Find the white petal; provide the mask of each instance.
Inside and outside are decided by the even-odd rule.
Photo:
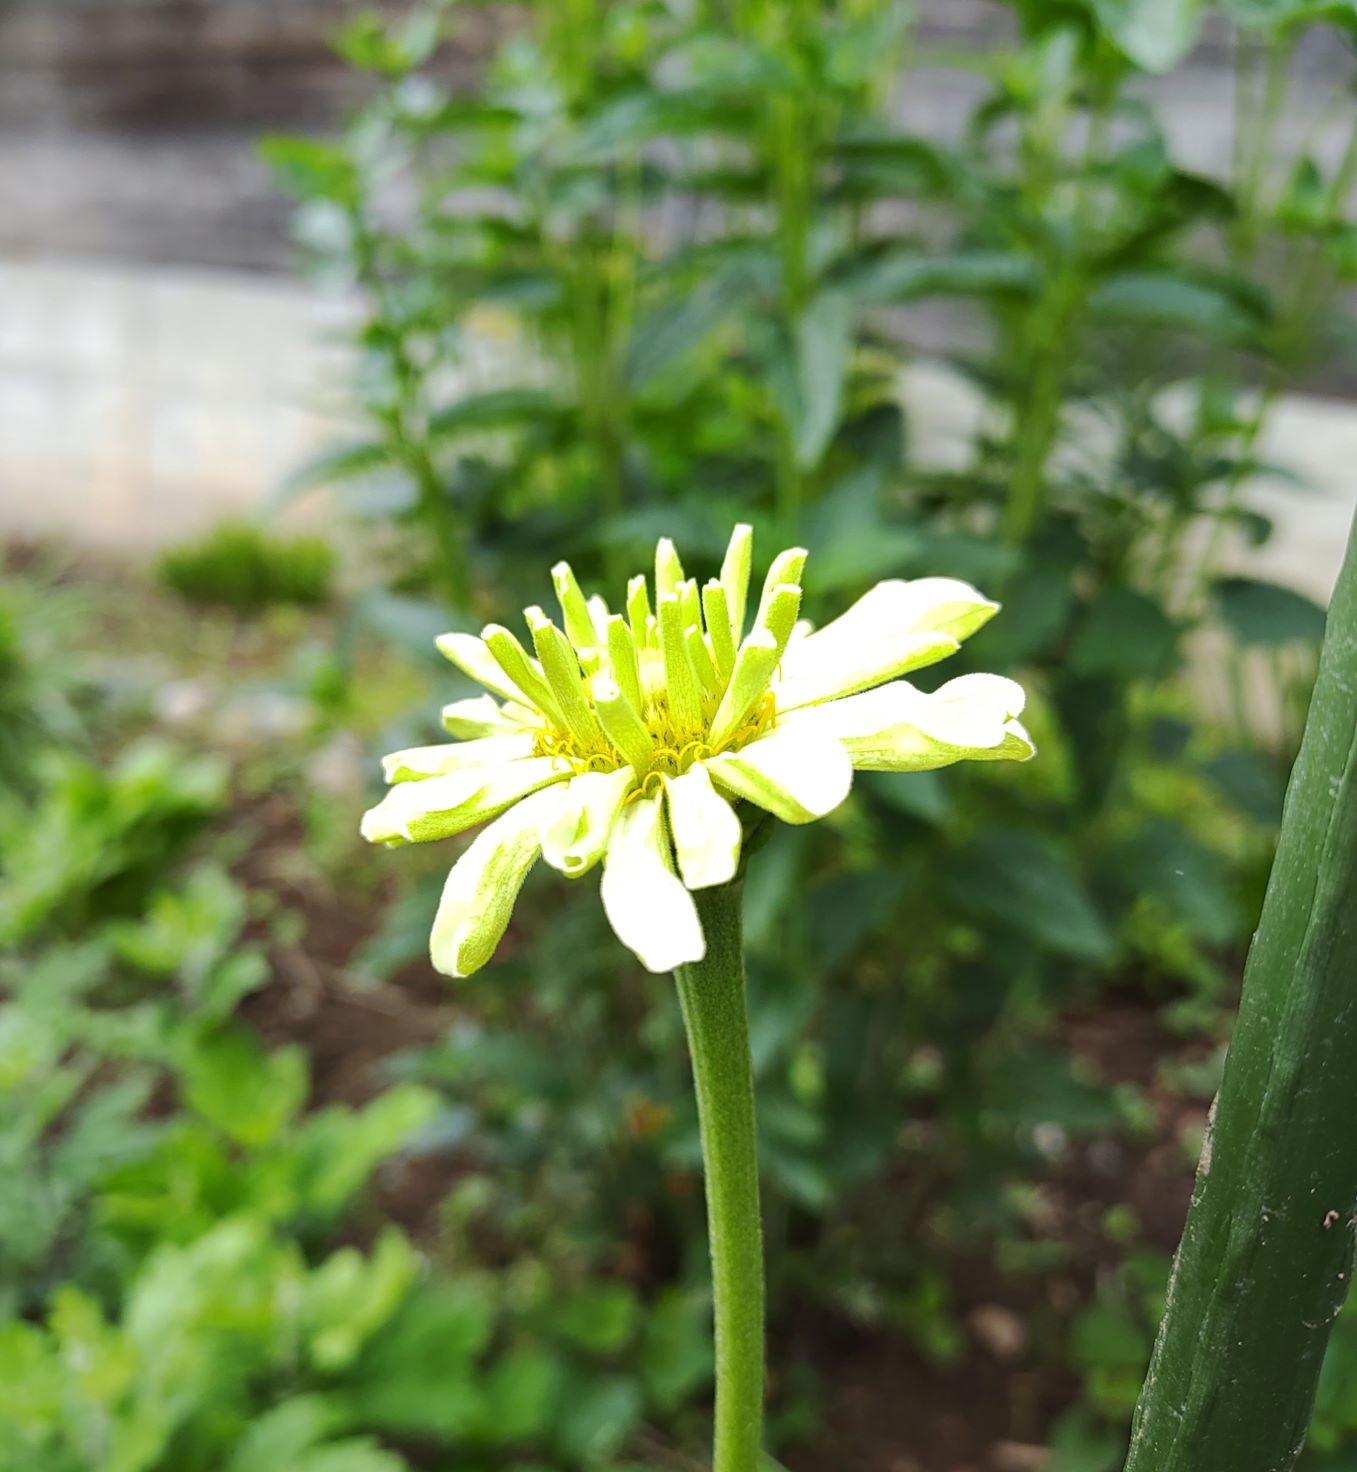
[[[570,877],[579,877],[600,860],[606,850],[614,822],[625,798],[635,785],[635,774],[629,766],[614,772],[585,774],[575,777],[557,791],[553,810],[544,820],[542,839],[543,856],[548,864]]]
[[[533,724],[534,712],[512,703],[502,706],[491,696],[487,694],[452,702],[442,708],[443,725],[453,737],[464,740],[519,733],[526,724]]]
[[[489,960],[504,934],[523,881],[539,853],[538,831],[548,803],[554,800],[554,793],[539,793],[515,805],[477,836],[449,873],[431,931],[430,954],[434,967],[443,974],[458,978],[470,975]]]
[[[923,714],[925,730],[937,739],[959,746],[989,747],[1001,744],[1008,724],[1022,714],[1026,701],[1025,690],[1016,681],[994,674],[972,673],[953,679],[925,698]]]
[[[615,933],[650,972],[664,973],[705,956],[705,942],[693,898],[672,870],[661,798],[640,798],[624,807],[614,827],[605,861],[601,892],[605,912]]]
[[[405,782],[478,767],[483,768],[532,756],[536,738],[531,732],[487,737],[475,740],[437,744],[398,751],[383,758],[383,774],[388,783]]]
[[[666,784],[669,820],[679,871],[685,885],[692,890],[724,884],[733,879],[738,868],[742,839],[742,825],[730,804],[715,790],[704,765],[698,764]]]
[[[788,823],[803,824],[824,816],[842,803],[851,789],[852,765],[842,742],[808,718],[784,730],[780,722],[772,731],[737,751],[723,753],[704,762],[709,774],[718,787],[754,802]]]
[[[1036,753],[1034,745],[1016,717],[1022,710],[1026,695],[1017,683],[995,675],[973,674],[955,679],[929,695],[902,681],[787,716],[785,729],[826,731],[843,742],[857,769],[904,771],[935,769],[965,760],[1026,760]]]
[[[458,632],[452,632],[439,636],[435,643],[440,652],[465,673],[489,690],[508,700],[531,705],[525,695],[508,677],[483,640],[479,636]]]
[[[838,618],[791,646],[784,655],[781,680],[775,691],[779,710],[788,710],[854,693],[945,658],[996,612],[999,606],[966,583],[949,578],[924,578],[911,581],[891,580],[878,584]]]
[[[394,844],[437,840],[461,832],[502,811],[514,802],[543,787],[566,780],[570,772],[553,758],[541,757],[512,762],[494,767],[456,772],[397,784],[379,804],[363,815],[361,835],[371,842]]]

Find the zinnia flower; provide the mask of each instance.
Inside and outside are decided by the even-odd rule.
[[[704,957],[705,943],[691,891],[732,881],[741,859],[743,803],[797,825],[824,817],[848,797],[853,769],[914,772],[971,760],[1030,759],[1036,748],[1019,722],[1025,692],[1012,680],[989,674],[966,674],[927,694],[899,677],[950,656],[999,609],[966,582],[940,577],[882,582],[817,632],[799,620],[804,549],[786,550],[773,560],[746,635],[753,532],[737,526],[718,577],[701,586],[687,578],[671,541],[657,544],[653,603],[644,575],[629,581],[625,616],[583,593],[567,563],[552,569],[563,629],[536,606],[525,611],[532,652],[507,628],[490,624],[479,637],[453,632],[436,641],[446,656],[491,693],[446,706],[443,723],[457,741],[401,751],[384,758],[390,793],[362,819],[365,838],[392,845],[448,838],[494,817],[458,859],[446,882],[430,939],[433,965],[457,978],[484,966],[503,936],[522,882],[538,857],[573,879],[602,863],[601,898],[614,932],[651,972],[665,972]]]

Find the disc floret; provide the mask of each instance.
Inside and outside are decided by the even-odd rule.
[[[535,663],[510,631],[492,624],[482,639],[501,669],[532,701],[540,722],[532,753],[559,762],[573,776],[632,768],[639,786],[632,795],[653,794],[697,763],[747,745],[774,724],[777,704],[768,683],[794,631],[802,593],[797,579],[807,557],[801,548],[782,553],[770,570],[749,640],[740,648],[731,606],[743,613],[750,570],[750,529],[741,526],[733,538],[721,575],[700,588],[696,579],[686,578],[674,544],[665,538],[657,547],[654,612],[645,576],[633,578],[628,587],[626,616],[612,614],[600,598],[587,601],[569,564],[558,563],[551,572],[562,615],[560,628],[537,606],[524,612],[537,658]]]

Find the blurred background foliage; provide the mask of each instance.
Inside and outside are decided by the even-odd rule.
[[[360,853],[354,829],[381,750],[439,737],[435,711],[465,691],[430,640],[542,599],[548,565],[568,556],[588,590],[618,583],[669,533],[700,572],[744,519],[764,547],[807,545],[812,617],[830,617],[879,577],[949,573],[1002,598],[1005,612],[961,657],[1025,683],[1042,758],[1029,768],[860,778],[850,805],[814,830],[781,830],[751,864],[746,903],[773,1323],[772,1435],[788,1468],[1106,1471],[1120,1464],[1307,699],[1324,612],[1296,592],[1229,573],[1229,550],[1272,533],[1249,499],[1277,398],[1351,361],[1344,295],[1357,275],[1357,124],[1336,168],[1279,149],[1294,47],[1316,27],[1335,48],[1357,38],[1357,9],[1294,0],[1013,0],[1014,41],[987,54],[931,50],[896,0],[562,0],[513,10],[475,88],[449,91],[435,65],[457,7],[358,18],[336,42],[371,94],[340,139],[269,137],[262,151],[297,202],[296,236],[318,272],[360,296],[361,424],[281,494],[326,492],[336,545],[233,525],[161,562],[162,592],[39,560],[11,570],[0,597],[0,1156],[0,1466],[36,1472],[574,1471],[698,1465],[710,1371],[697,1139],[677,1011],[664,983],[635,974],[591,905],[538,875],[498,964],[449,995],[422,959],[449,852]],[[1206,22],[1236,31],[1236,163],[1229,179],[1179,168],[1142,83],[1182,61]],[[1306,1468],[1357,1467],[1357,1319],[1339,1322]],[[977,410],[962,452],[944,465],[921,455],[906,384],[920,360],[968,386]],[[924,137],[899,122],[912,74],[925,67],[963,71],[980,99],[955,141]],[[916,347],[921,311],[944,301],[953,351]],[[135,652],[168,658],[178,677],[149,694]],[[1331,106],[1353,116],[1357,52]]]

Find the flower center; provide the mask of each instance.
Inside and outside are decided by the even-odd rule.
[[[680,776],[695,764],[721,752],[740,749],[770,728],[777,716],[773,691],[767,691],[741,726],[717,747],[707,743],[705,730],[696,732],[679,724],[662,695],[647,707],[643,720],[653,746],[648,767],[638,773],[642,790],[655,791],[663,778]],[[570,732],[548,724],[538,734],[533,754],[563,760],[575,774],[617,771],[628,764],[626,758],[607,740],[586,749]]]

